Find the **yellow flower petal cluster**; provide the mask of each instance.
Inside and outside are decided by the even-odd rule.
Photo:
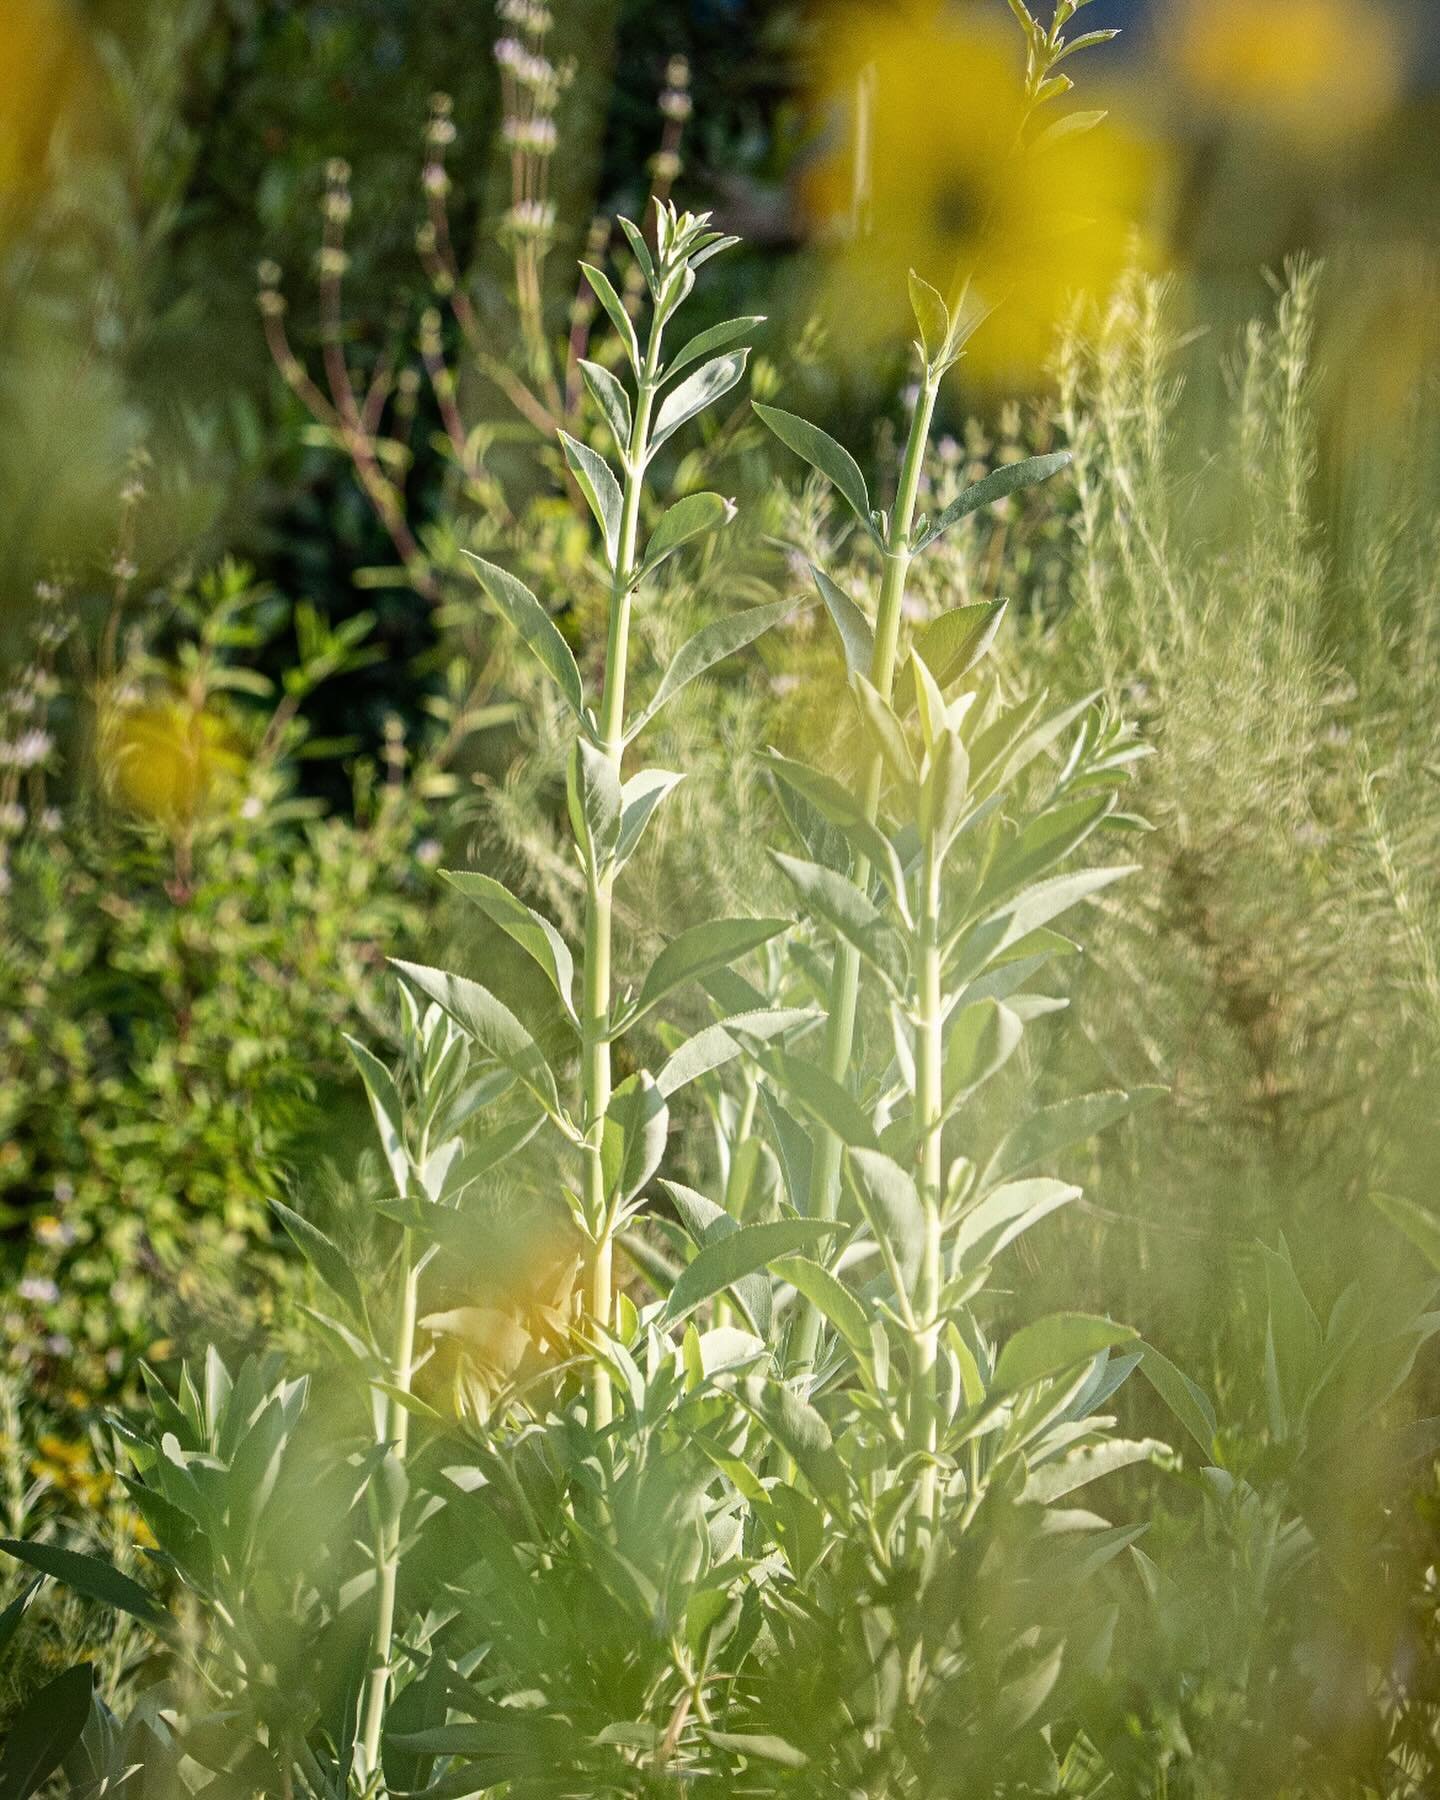
[[[118,708],[105,734],[106,775],[117,798],[127,808],[175,833],[194,823],[244,770],[244,761],[222,719],[174,695]]]
[[[1403,76],[1403,51],[1395,13],[1375,0],[1182,0],[1172,39],[1176,70],[1194,99],[1241,122],[1262,125],[1317,148],[1341,143],[1373,127],[1397,101]]]
[[[1155,152],[1110,118],[1093,130],[1045,133],[1066,105],[1041,108],[1026,132],[1026,98],[1015,34],[978,9],[918,0],[913,5],[846,5],[832,14],[823,35],[824,55],[818,97],[834,127],[807,177],[804,196],[810,217],[829,253],[828,308],[841,342],[860,351],[911,332],[906,276],[911,267],[946,296],[969,274],[972,307],[995,309],[970,346],[965,369],[982,380],[1031,381],[1048,361],[1057,322],[1077,291],[1106,292],[1136,254],[1138,222],[1154,187]]]

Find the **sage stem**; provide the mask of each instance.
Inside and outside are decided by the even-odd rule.
[[[372,1664],[367,1691],[362,1749],[362,1778],[375,1784],[380,1771],[380,1748],[389,1690],[402,1520],[402,1501],[398,1493],[385,1493],[385,1510],[377,1535],[377,1601]],[[391,1374],[394,1392],[387,1400],[383,1435],[397,1464],[403,1469],[408,1447],[410,1413],[397,1395],[409,1395],[413,1378],[419,1278],[412,1232],[405,1230],[402,1251],[404,1282]]]
[[[893,693],[903,598],[912,556],[910,542],[919,487],[940,380],[939,373],[926,368],[911,420],[897,493],[887,533],[884,572],[878,601],[870,680],[887,701]],[[848,942],[839,942],[835,951],[822,1065],[833,1080],[844,1083],[850,1072],[859,994],[860,957]],[[837,1215],[842,1144],[838,1135],[824,1129],[814,1147],[807,1208],[811,1217],[832,1219]],[[791,1359],[793,1372],[804,1376],[813,1370],[820,1326],[820,1313],[806,1301],[799,1313]],[[869,760],[864,785],[865,817],[873,824],[878,814],[883,768],[878,753]],[[871,876],[868,859],[858,857],[852,875],[862,890]]]
[[[613,1317],[613,1221],[609,1216],[602,1152],[604,1122],[613,1087],[610,1036],[614,865],[590,868],[586,904],[582,1078],[586,1139],[584,1148],[586,1213],[593,1234],[587,1272],[587,1298],[590,1316],[598,1327],[609,1328]],[[651,415],[655,399],[662,327],[652,323],[646,358],[639,380],[631,436],[625,461],[621,520],[610,595],[605,672],[600,715],[601,746],[619,781],[623,756],[626,673],[641,497],[646,466]],[[591,1364],[591,1430],[604,1431],[613,1421],[613,1395],[609,1367],[598,1358]]]

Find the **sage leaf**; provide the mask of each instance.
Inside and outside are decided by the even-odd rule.
[[[795,610],[799,602],[799,596],[757,607],[716,620],[696,634],[675,654],[650,701],[626,732],[626,743],[632,741],[670,700],[694,679],[716,664],[752,642]]]
[[[622,384],[611,371],[591,361],[579,358],[578,365],[585,385],[609,427],[617,450],[622,459],[628,457],[633,425],[632,413],[629,398]]]
[[[831,1220],[787,1219],[745,1226],[707,1243],[677,1279],[661,1317],[667,1326],[685,1317],[699,1305],[778,1259],[807,1248],[840,1228]]]
[[[671,506],[662,517],[647,545],[638,579],[650,574],[683,545],[714,530],[735,517],[735,503],[714,492],[702,491],[684,497]]]
[[[634,854],[652,817],[666,797],[685,777],[681,774],[659,769],[651,769],[639,772],[624,783],[620,793],[621,813],[615,848],[616,862],[623,866]]]
[[[554,1074],[534,1038],[503,1003],[478,982],[441,970],[392,958],[394,965],[416,989],[440,1005],[486,1052],[514,1074],[527,1087],[548,1114],[559,1122],[563,1121]]]
[[[573,997],[574,971],[572,954],[555,927],[491,877],[475,871],[442,871],[445,881],[475,904],[528,954],[546,976],[560,998],[571,1020],[578,1023]]]
[[[614,327],[635,373],[639,377],[642,367],[642,361],[634,326],[613,286],[602,271],[582,261],[579,266]]]
[[[861,608],[820,567],[811,564],[811,573],[823,602],[839,636],[848,674],[869,676],[874,660],[874,635],[869,620]]]
[[[708,921],[683,931],[661,951],[646,976],[633,1010],[626,1016],[624,1029],[629,1029],[674,988],[725,967],[785,930],[789,921],[763,918]]]
[[[526,642],[558,687],[576,717],[584,720],[584,702],[582,681],[573,654],[552,619],[528,587],[507,571],[466,551],[476,568],[477,577],[490,598]]]
[[[688,341],[665,369],[667,380],[694,361],[723,349],[765,322],[764,316],[742,316],[722,323],[704,330]]]
[[[278,1200],[272,1200],[271,1204],[287,1233],[328,1286],[347,1303],[358,1317],[364,1317],[363,1296],[351,1263],[329,1237],[310,1221]]]
[[[617,567],[624,500],[621,489],[610,466],[597,452],[562,431],[558,433],[566,460],[601,529],[605,545],[607,566],[613,571]]]
[[[1121,1343],[1135,1341],[1138,1335],[1133,1329],[1093,1315],[1078,1313],[1059,1313],[1041,1319],[1021,1328],[1006,1342],[995,1368],[995,1385],[1015,1392],[1061,1373]]]
[[[851,1146],[847,1160],[853,1188],[867,1222],[907,1292],[912,1290],[920,1268],[925,1240],[925,1214],[914,1179],[891,1158],[880,1151]]]
[[[749,351],[741,349],[713,358],[689,375],[668,393],[658,410],[651,438],[651,449],[657,449],[682,426],[736,386],[744,374]]]
[[[753,409],[767,427],[788,447],[828,479],[847,502],[862,526],[872,538],[878,539],[871,517],[872,510],[866,480],[851,454],[820,428],[798,416],[778,408],[752,402]]]
[[[917,552],[925,548],[963,518],[1016,492],[1044,481],[1067,466],[1073,460],[1069,451],[1060,451],[1001,466],[979,481],[963,490],[932,522],[912,547]]]

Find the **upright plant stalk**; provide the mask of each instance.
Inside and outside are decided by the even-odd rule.
[[[595,1228],[589,1261],[588,1301],[591,1317],[603,1328],[609,1328],[613,1311],[613,1220],[609,1215],[602,1151],[604,1122],[612,1093],[611,1004],[614,862],[591,867],[586,896],[583,1039],[582,1048],[587,1212]],[[621,519],[609,604],[606,662],[600,719],[602,751],[619,783],[624,745],[624,705],[640,504],[647,459],[650,422],[656,392],[663,321],[653,316],[645,361],[638,383],[634,420],[625,462]],[[609,1366],[597,1357],[591,1369],[592,1427],[599,1431],[609,1426],[613,1418],[613,1397]]]
[[[903,601],[913,552],[911,542],[918,491],[943,369],[927,364],[910,425],[895,502],[886,536],[884,572],[878,601],[870,675],[872,684],[887,702],[893,693]],[[851,1066],[860,982],[860,953],[844,940],[836,948],[829,1000],[823,1066],[834,1081],[845,1082]],[[815,1218],[833,1219],[837,1214],[843,1145],[838,1134],[824,1129],[819,1135],[812,1162],[808,1211]],[[797,1321],[791,1360],[794,1373],[804,1375],[813,1369],[822,1316],[806,1302]],[[867,821],[874,823],[878,813],[883,764],[878,754],[872,756],[866,774],[864,794]],[[856,885],[863,888],[871,876],[868,862],[860,858],[853,872]]]
[[[402,1499],[399,1491],[387,1492],[383,1482],[380,1489],[384,1511],[378,1528],[376,1546],[377,1582],[376,1619],[373,1636],[373,1659],[366,1693],[362,1747],[362,1780],[373,1782],[380,1771],[380,1748],[389,1693],[400,1548]],[[413,1378],[420,1267],[411,1230],[404,1231],[402,1250],[403,1283],[400,1316],[397,1324],[391,1379],[395,1392],[388,1397],[384,1423],[384,1438],[399,1469],[403,1471],[408,1449],[410,1414],[399,1395],[409,1395]]]
[[[917,1515],[924,1537],[933,1531],[937,1496],[937,1426],[936,1367],[942,1275],[942,1214],[944,1190],[942,1147],[943,1109],[943,954],[941,942],[941,858],[933,835],[925,842],[915,942],[919,992],[916,1028],[916,1116],[921,1139],[920,1194],[925,1231],[916,1310],[918,1328],[915,1341],[915,1432],[927,1459],[921,1471]]]

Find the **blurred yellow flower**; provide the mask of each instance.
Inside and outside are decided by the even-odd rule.
[[[223,722],[212,713],[173,696],[161,700],[131,704],[118,709],[105,735],[107,776],[118,799],[131,810],[175,832],[191,825],[242,772],[245,764]]]
[[[1247,121],[1262,123],[1318,147],[1341,142],[1376,125],[1398,97],[1403,71],[1402,47],[1395,12],[1374,0],[1182,0],[1174,40],[1176,68],[1193,95],[1211,107]]]
[[[54,134],[62,121],[80,111],[81,97],[97,76],[93,60],[70,0],[6,0],[0,16],[0,213],[17,200],[26,199],[42,184]]]
[[[972,10],[921,0],[910,6],[849,5],[829,19],[819,97],[836,121],[849,118],[850,131],[836,134],[808,175],[803,198],[821,236],[832,241],[828,305],[848,344],[860,349],[912,332],[906,278],[911,267],[946,296],[971,273],[971,306],[995,310],[968,348],[966,371],[982,380],[1030,381],[1044,368],[1066,302],[1079,291],[1105,292],[1136,257],[1138,224],[1156,175],[1154,150],[1111,120],[1092,130],[1045,132],[1063,114],[1040,108],[1020,152],[1026,112],[1022,70],[1014,36]]]
[[[30,1472],[39,1480],[88,1509],[98,1507],[107,1496],[111,1484],[109,1476],[93,1468],[89,1444],[63,1439],[54,1433],[41,1436],[36,1447],[37,1455],[30,1461]]]

